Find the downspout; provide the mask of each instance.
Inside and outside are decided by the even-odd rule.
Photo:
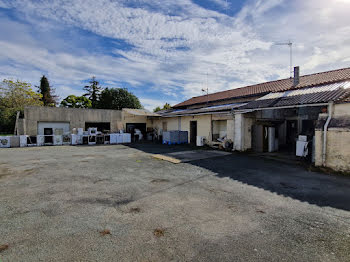
[[[328,109],[328,117],[324,126],[323,131],[323,139],[322,156],[322,166],[325,166],[326,162],[326,158],[327,144],[327,134],[328,126],[331,120],[333,112],[333,102],[329,102]]]

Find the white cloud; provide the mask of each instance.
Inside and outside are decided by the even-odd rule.
[[[325,1],[252,0],[245,5],[236,17],[230,17],[218,12],[207,10],[187,0],[173,1],[168,0],[142,1],[77,0],[73,1],[27,1],[15,0],[6,2],[0,0],[0,6],[17,9],[32,23],[39,19],[41,28],[47,26],[48,34],[55,24],[73,26],[90,31],[98,35],[115,39],[121,39],[133,47],[128,49],[111,48],[111,52],[119,57],[92,52],[75,53],[68,50],[54,51],[41,45],[39,39],[31,38],[24,32],[20,32],[27,41],[20,41],[1,39],[0,44],[0,72],[5,76],[15,76],[37,81],[42,73],[47,71],[51,80],[57,87],[57,91],[64,94],[79,87],[82,80],[94,75],[108,83],[126,82],[138,88],[149,87],[171,97],[174,102],[193,96],[202,94],[201,89],[208,85],[210,92],[251,84],[288,76],[289,56],[288,47],[272,45],[276,42],[292,40],[294,47],[294,62],[301,66],[301,72],[306,73],[348,66],[350,51],[349,42],[350,27],[347,22],[350,3],[345,1],[338,1],[332,5]],[[148,108],[153,108],[168,101],[142,99]],[[227,5],[225,0],[211,0],[221,5]],[[17,30],[29,30],[19,25],[13,26]],[[130,6],[136,3],[137,7]],[[158,104],[154,106],[149,103]]]
[[[161,99],[159,100],[157,99],[141,98],[140,101],[144,108],[150,111],[152,111],[157,107],[159,106],[161,108],[163,107],[165,103],[168,103],[172,105],[182,102],[180,101],[172,100],[168,101],[164,101]]]

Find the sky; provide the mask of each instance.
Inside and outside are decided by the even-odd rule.
[[[83,88],[92,76],[96,76],[102,87],[124,87],[139,97],[143,106],[150,110],[167,102],[173,105],[192,97],[204,94],[202,90],[208,88],[210,93],[283,78],[289,77],[289,46],[276,44],[291,41],[293,45],[293,66],[299,65],[302,75],[341,68],[350,66],[350,0],[187,0],[32,0],[0,0],[0,79],[18,79],[38,86],[42,75],[46,75],[57,94],[62,99],[71,94],[83,95]]]

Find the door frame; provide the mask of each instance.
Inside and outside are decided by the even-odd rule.
[[[190,144],[196,144],[197,131],[198,127],[197,125],[197,121],[190,121]]]

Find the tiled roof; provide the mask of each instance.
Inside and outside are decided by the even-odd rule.
[[[304,88],[295,90],[291,90],[283,92],[271,93],[264,96],[256,100],[252,101],[241,107],[238,109],[252,109],[274,107],[280,107],[287,106],[308,104],[325,103],[332,101],[338,101],[343,99],[350,94],[350,81],[346,81],[344,82],[336,83],[314,87],[308,88]]]
[[[230,90],[209,94],[209,99],[206,95],[195,97],[173,106],[175,108],[183,107],[198,104],[215,101],[235,98],[258,95],[263,95],[272,92],[276,92],[285,91],[290,89],[299,88],[310,87],[324,84],[333,83],[350,79],[350,67],[341,69],[313,74],[308,75],[300,76],[300,81],[297,86],[293,86],[293,78],[284,79],[280,80],[272,81],[263,83]]]

